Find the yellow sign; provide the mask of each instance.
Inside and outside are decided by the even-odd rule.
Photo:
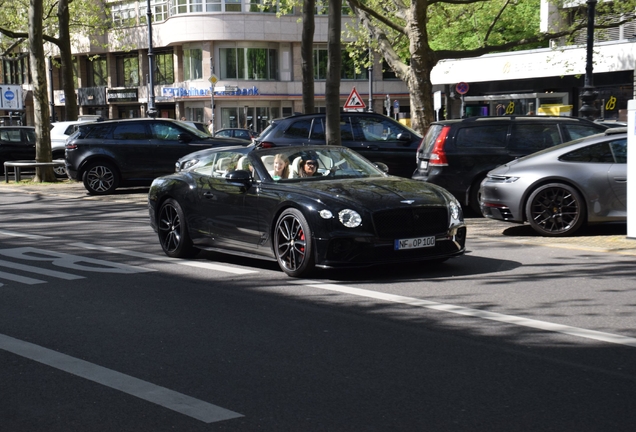
[[[214,74],[213,74],[209,77],[208,81],[213,85],[215,85],[219,80],[218,76],[217,76]]]

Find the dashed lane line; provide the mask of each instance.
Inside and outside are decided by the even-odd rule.
[[[242,417],[243,415],[192,397],[183,394],[92,363],[66,355],[56,351],[0,334],[0,349],[49,366],[139,398],[206,423],[212,423]]]
[[[632,347],[636,347],[636,338],[580,328],[559,324],[516,316],[487,311],[415,298],[357,288],[308,280],[297,280],[290,283],[362,297],[402,304],[445,312],[526,327],[583,338]]]
[[[73,243],[70,246],[94,250],[146,259],[156,261],[167,262],[180,265],[206,269],[213,270],[235,274],[247,274],[258,273],[258,271],[223,265],[200,261],[181,260],[164,256],[157,255],[106,246],[96,245],[85,243]]]

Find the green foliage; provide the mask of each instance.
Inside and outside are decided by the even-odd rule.
[[[93,38],[104,34],[110,27],[109,20],[103,19],[108,12],[106,5],[106,0],[69,0],[68,4],[70,15],[70,32],[74,37],[89,36]],[[28,34],[28,18],[29,0],[0,0],[0,7],[3,12],[0,16],[0,29],[12,32]],[[59,0],[43,0],[44,4],[43,29],[43,35],[56,39],[59,35],[59,26],[57,14]],[[0,38],[0,49],[4,50],[13,43],[15,39],[7,36],[4,31],[4,36]]]

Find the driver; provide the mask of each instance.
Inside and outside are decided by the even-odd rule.
[[[299,177],[309,177],[318,176],[322,175],[318,171],[318,163],[317,159],[304,159],[300,162],[299,169],[300,167]]]

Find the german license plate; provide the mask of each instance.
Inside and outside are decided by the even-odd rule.
[[[395,240],[394,245],[394,250],[413,249],[417,248],[434,247],[435,245],[435,239],[434,235],[429,237],[422,237],[406,239],[399,239]]]
[[[427,169],[428,165],[428,161],[422,160],[420,162],[420,169],[425,170]]]

